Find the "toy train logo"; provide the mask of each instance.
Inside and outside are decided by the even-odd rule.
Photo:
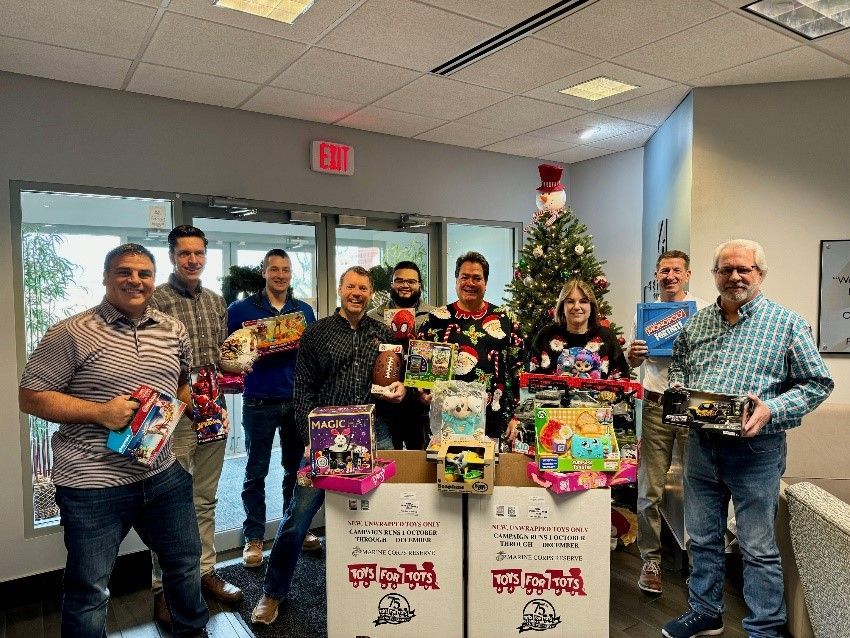
[[[715,394],[680,388],[670,388],[664,391],[662,406],[662,422],[667,425],[712,431],[735,436],[740,435],[744,418],[752,409],[752,402],[745,396]]]
[[[378,582],[382,590],[389,588],[394,590],[403,585],[407,585],[408,589],[413,590],[419,587],[427,590],[432,589],[440,589],[433,563],[424,561],[420,569],[417,564],[401,564],[398,568],[392,567],[379,567],[375,563],[363,564],[348,564],[348,579],[354,588],[368,588],[373,582]]]
[[[545,573],[525,572],[521,569],[512,568],[491,570],[492,584],[497,593],[512,593],[517,589],[524,589],[526,595],[541,595],[546,591],[552,591],[557,597],[566,592],[571,596],[586,596],[583,579],[580,568],[574,566],[565,574],[563,570],[557,569],[546,570]]]
[[[544,599],[533,599],[524,606],[522,614],[523,619],[521,624],[518,628],[518,633],[522,633],[526,631],[545,631],[554,628],[561,622],[561,618],[557,614],[553,605]]]

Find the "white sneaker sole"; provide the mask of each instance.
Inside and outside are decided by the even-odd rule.
[[[638,583],[639,589],[640,589],[645,592],[655,594],[659,594],[663,593],[663,589],[657,589],[648,587]]]
[[[688,638],[696,638],[700,636],[710,636],[719,635],[724,632],[724,627],[720,627],[722,628],[716,629],[707,630],[693,634]],[[675,638],[668,633],[662,629],[662,635],[668,638]]]

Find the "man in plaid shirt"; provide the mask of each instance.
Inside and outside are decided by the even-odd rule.
[[[725,571],[725,535],[729,498],[734,503],[738,537],[744,562],[744,598],[750,612],[741,624],[750,637],[782,636],[786,619],[781,562],[773,531],[778,506],[779,482],[786,465],[786,430],[800,425],[802,417],[826,399],[835,386],[813,340],[810,327],[802,317],[765,297],[759,288],[768,271],[762,246],[751,240],[736,239],[716,247],[713,272],[720,295],[716,303],[695,313],[674,344],[668,382],[711,393],[749,396],[753,406],[744,416],[741,438],[695,430],[690,433],[685,468],[685,519],[694,567],[689,582],[689,611],[666,624],[661,633],[669,638],[722,634],[723,590]]]

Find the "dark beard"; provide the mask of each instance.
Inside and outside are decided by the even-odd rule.
[[[409,299],[402,299],[394,289],[390,289],[390,297],[395,306],[402,308],[411,308],[417,305],[421,297],[421,289],[411,295]]]

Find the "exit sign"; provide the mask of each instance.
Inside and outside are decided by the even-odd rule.
[[[353,162],[353,156],[354,152],[353,147],[347,145],[325,141],[313,141],[311,149],[311,166],[312,170],[320,172],[344,175],[353,175],[354,171]]]

